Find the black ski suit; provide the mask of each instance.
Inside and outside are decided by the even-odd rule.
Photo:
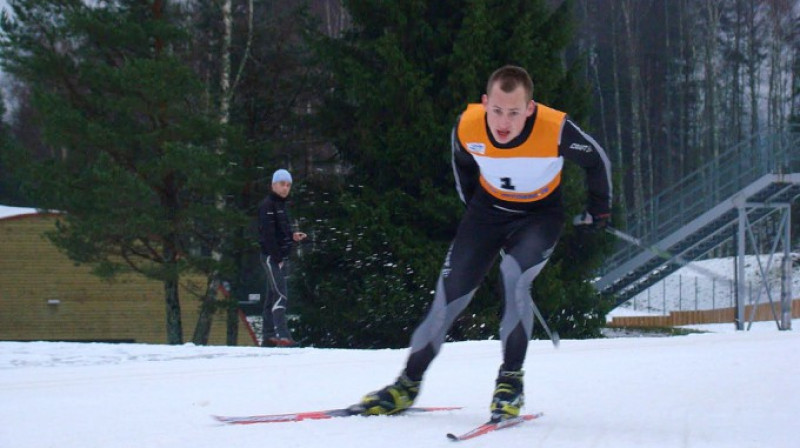
[[[533,327],[533,310],[530,286],[552,254],[563,227],[564,219],[560,185],[563,159],[572,160],[585,170],[588,195],[587,211],[595,216],[609,213],[611,201],[610,163],[603,149],[563,113],[539,104],[519,136],[507,144],[498,144],[489,131],[483,106],[477,104],[468,106],[451,132],[452,159],[458,193],[467,207],[445,259],[436,287],[434,298],[427,315],[412,335],[406,374],[411,380],[420,380],[442,345],[448,331],[459,314],[465,310],[479,285],[499,254],[501,258],[500,268],[504,289],[504,308],[500,331],[503,348],[503,370],[518,370],[522,368]]]

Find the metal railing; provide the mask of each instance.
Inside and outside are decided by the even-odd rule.
[[[644,243],[653,244],[676,231],[724,200],[730,198],[745,187],[765,174],[800,172],[800,126],[788,131],[759,134],[732,147],[713,160],[695,170],[648,201],[640,210],[627,214],[626,231],[638,237]],[[602,273],[608,272],[640,253],[641,249],[621,242],[601,269]]]

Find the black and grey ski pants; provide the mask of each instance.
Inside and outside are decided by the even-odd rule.
[[[286,311],[288,306],[288,297],[286,277],[287,265],[285,261],[282,266],[275,262],[273,258],[267,255],[261,254],[260,259],[266,275],[266,295],[262,315],[263,319],[262,334],[262,342],[271,338],[292,339],[287,323]]]
[[[503,346],[503,370],[518,370],[522,368],[533,327],[533,307],[530,286],[547,262],[559,238],[564,222],[563,209],[559,206],[525,213],[478,205],[467,209],[448,252],[438,280],[433,301],[425,318],[413,333],[405,372],[412,380],[420,380],[442,345],[450,328],[456,319],[466,308],[478,287],[498,256],[501,255],[500,271],[503,285],[504,306],[499,335]]]

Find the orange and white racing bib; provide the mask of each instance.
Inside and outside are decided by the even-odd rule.
[[[534,126],[529,137],[517,147],[505,149],[494,147],[489,137],[485,122],[485,110],[481,104],[470,104],[462,115],[458,128],[457,135],[460,143],[474,158],[480,169],[480,183],[487,192],[501,200],[515,202],[533,202],[547,197],[560,183],[563,159],[559,154],[558,147],[561,131],[566,114],[538,103]]]

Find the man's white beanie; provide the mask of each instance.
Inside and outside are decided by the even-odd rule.
[[[279,169],[274,172],[272,179],[272,183],[284,181],[292,183],[292,177],[290,173],[285,169]]]

